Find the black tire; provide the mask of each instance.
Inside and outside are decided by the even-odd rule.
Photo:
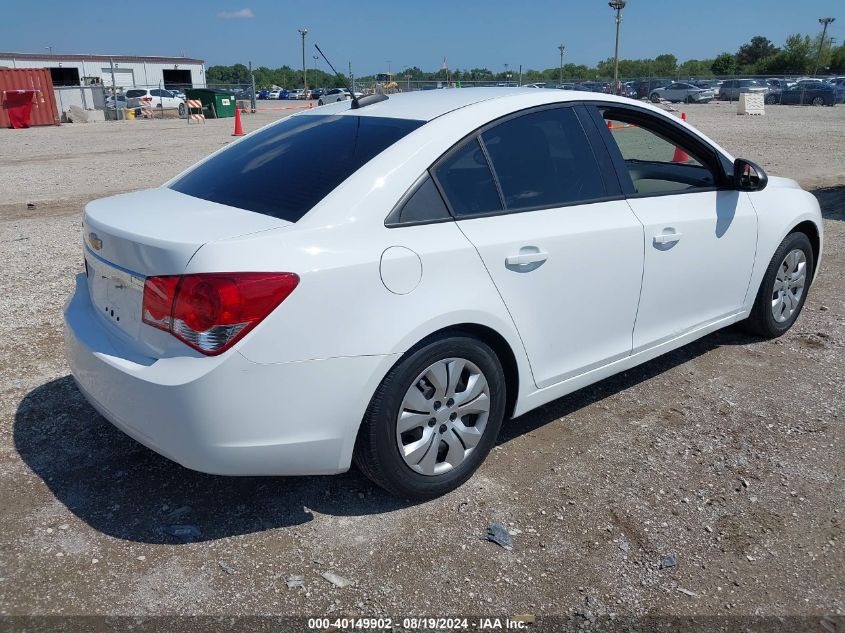
[[[185,115],[186,111],[186,107],[184,103],[180,103],[178,107],[178,113],[180,117],[186,116]]]
[[[321,99],[319,100],[318,101],[318,106],[320,106],[324,105],[323,100]]]
[[[800,314],[809,291],[814,271],[814,258],[812,246],[807,235],[801,232],[795,232],[789,234],[782,242],[773,256],[765,273],[759,289],[750,315],[743,324],[748,331],[764,338],[776,338],[786,333],[791,327]],[[806,261],[804,290],[797,306],[792,315],[785,321],[781,323],[776,321],[772,312],[772,297],[774,293],[777,273],[786,255],[795,249],[800,249],[804,254]]]
[[[765,103],[769,105],[773,105],[777,103],[777,97],[774,95],[768,95],[765,99]]]
[[[814,98],[813,98],[812,102],[811,102],[813,106],[818,107],[824,106],[825,105],[825,101],[823,97],[818,96]]]
[[[446,337],[426,340],[409,350],[386,375],[373,396],[364,417],[356,442],[353,458],[355,464],[371,481],[398,497],[420,500],[435,498],[456,489],[469,479],[494,446],[504,415],[506,403],[506,382],[501,363],[493,350],[483,342],[468,335],[457,333]],[[397,447],[396,423],[405,395],[414,381],[425,369],[441,359],[460,358],[470,361],[483,373],[489,387],[490,405],[486,426],[478,443],[460,464],[443,474],[425,475],[412,470],[405,462]]]
[[[694,103],[694,99],[690,96],[687,96],[684,101],[686,104],[690,104]]]
[[[658,94],[654,93],[649,96],[649,100],[653,103],[658,103],[660,102],[660,98]]]

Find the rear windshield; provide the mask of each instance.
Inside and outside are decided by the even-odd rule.
[[[305,115],[288,118],[255,133],[198,166],[171,185],[172,189],[194,197],[267,215],[295,223],[342,182],[380,152],[422,125],[424,121],[365,116],[335,115]]]
[[[134,98],[146,95],[147,94],[147,90],[128,90],[125,95],[129,98]]]

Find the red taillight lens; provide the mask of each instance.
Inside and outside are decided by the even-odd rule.
[[[221,354],[253,328],[289,296],[299,283],[299,277],[292,273],[209,273],[196,275],[149,277],[145,283],[142,313],[144,323],[169,332],[187,344],[207,355]]]

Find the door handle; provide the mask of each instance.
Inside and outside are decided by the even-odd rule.
[[[540,250],[528,251],[527,249],[532,247],[521,248],[518,255],[511,255],[505,258],[505,266],[529,266],[532,264],[538,264],[545,261],[549,258],[549,254]]]
[[[681,238],[683,234],[676,232],[672,233],[664,233],[654,236],[654,244],[669,244],[678,242]]]

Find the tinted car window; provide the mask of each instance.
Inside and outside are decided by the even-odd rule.
[[[148,93],[147,92],[146,90],[128,90],[126,93],[127,98],[135,98],[144,96]]]
[[[330,115],[306,115],[288,118],[253,134],[193,169],[171,185],[172,189],[191,196],[263,214],[293,222],[297,221],[342,182],[380,152],[422,125],[424,121],[362,116]]]
[[[436,167],[435,174],[456,216],[463,216],[502,210],[501,202],[493,177],[478,141],[474,138],[448,157]]]
[[[554,108],[528,114],[507,121],[483,133],[482,138],[489,154],[508,210],[517,210],[535,207],[553,207],[600,198],[606,194],[602,178],[586,136],[572,108]]]
[[[427,176],[401,208],[398,213],[389,218],[389,222],[398,223],[414,223],[450,219],[450,215],[444,202],[432,179]]]

